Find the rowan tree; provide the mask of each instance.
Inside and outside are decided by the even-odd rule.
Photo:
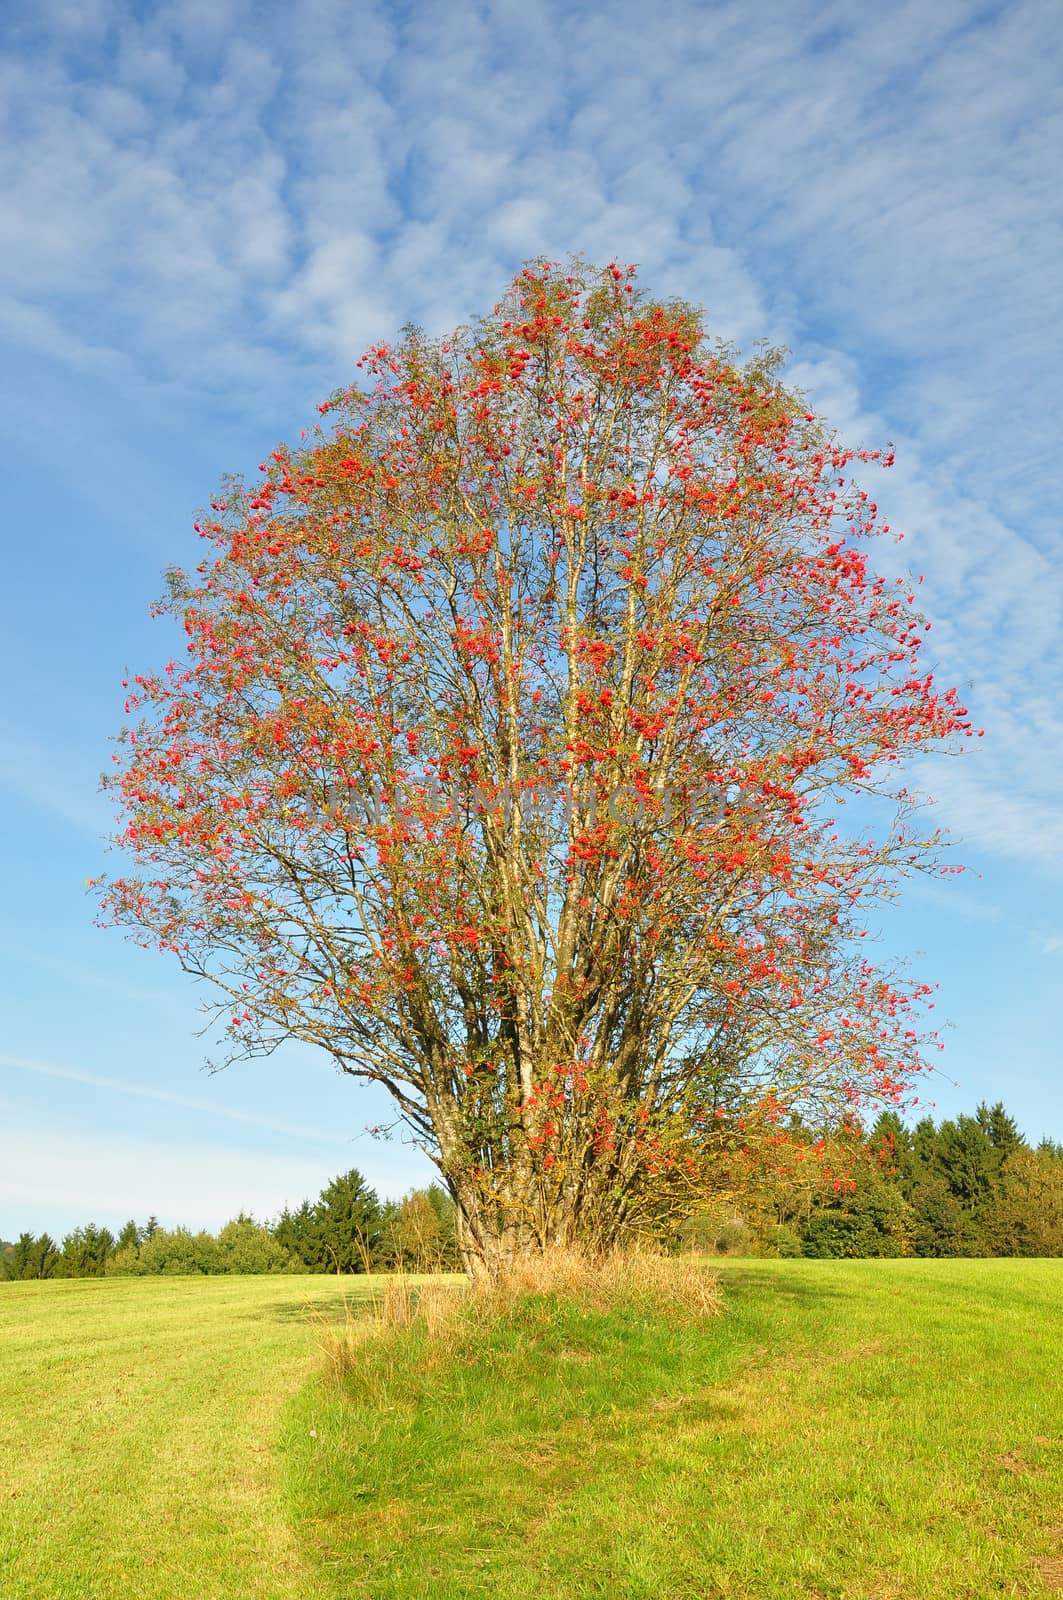
[[[384,1085],[454,1196],[466,1263],[490,1271],[520,1250],[568,1240],[603,1248],[671,1206],[704,1205],[706,1186],[771,1161],[793,1115],[822,1126],[869,1101],[894,1102],[925,1062],[919,1004],[930,990],[874,969],[860,941],[870,906],[913,870],[944,870],[904,782],[904,759],[971,734],[965,710],[919,663],[925,628],[911,587],[871,572],[866,545],[884,527],[851,468],[892,457],[845,448],[783,383],[777,354],[745,362],[706,336],[697,309],[641,291],[632,268],[537,263],[524,269],[491,314],[441,341],[411,330],[363,358],[357,384],[332,396],[299,446],[277,448],[254,481],[228,480],[198,524],[208,554],[193,573],[173,572],[162,608],[184,627],[187,659],[135,680],[112,776],[135,872],[103,887],[105,914],[215,986],[233,1053],[256,1056],[291,1038],[320,1045],[345,1073]],[[852,799],[863,823],[843,827],[835,811]]]

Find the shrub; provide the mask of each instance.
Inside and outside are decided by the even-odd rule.
[[[765,1242],[767,1249],[775,1256],[791,1259],[801,1257],[805,1253],[801,1237],[795,1229],[785,1224],[777,1224],[769,1230]]]
[[[911,1207],[897,1190],[872,1174],[862,1173],[854,1193],[840,1193],[814,1209],[802,1230],[804,1256],[823,1258],[856,1257],[896,1257],[911,1253],[913,1218]]]
[[[707,1211],[688,1218],[681,1225],[679,1231],[680,1248],[693,1254],[732,1255],[750,1253],[753,1241],[753,1231],[747,1220],[739,1214],[732,1211]]]
[[[140,1251],[138,1247],[133,1245],[128,1245],[119,1249],[108,1259],[105,1269],[105,1275],[109,1277],[141,1275],[144,1271],[140,1263]]]
[[[289,1269],[292,1261],[291,1253],[273,1236],[269,1229],[245,1215],[240,1215],[222,1228],[217,1239],[218,1271],[239,1274],[258,1274],[282,1272]]]
[[[160,1228],[141,1245],[136,1270],[137,1274],[160,1274],[167,1275],[210,1274],[222,1271],[218,1241],[209,1233],[202,1231],[194,1235],[188,1229],[179,1227],[172,1230]]]

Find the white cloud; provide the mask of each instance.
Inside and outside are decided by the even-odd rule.
[[[27,803],[59,818],[78,832],[90,834],[97,841],[108,832],[113,807],[96,792],[102,760],[92,767],[63,747],[22,730],[5,718],[0,720],[0,790],[6,789]]]
[[[244,1209],[263,1219],[273,1217],[286,1205],[314,1199],[336,1173],[336,1162],[307,1160],[205,1143],[169,1143],[103,1133],[95,1128],[81,1136],[52,1127],[44,1131],[5,1114],[5,1160],[0,1180],[5,1232],[24,1229],[65,1228],[91,1220],[114,1227],[131,1215],[142,1219],[155,1212],[165,1224],[214,1229]]]
[[[2,1053],[0,1067],[12,1072],[85,1086],[96,1091],[101,1107],[110,1097],[132,1098],[194,1112],[199,1120],[235,1123],[317,1148],[315,1153],[295,1156],[278,1150],[272,1138],[260,1151],[223,1142],[223,1129],[194,1140],[159,1140],[153,1128],[125,1136],[94,1126],[83,1134],[70,1127],[59,1106],[42,1134],[39,1123],[10,1095],[1,1104],[6,1152],[0,1174],[0,1233],[7,1237],[13,1228],[67,1227],[90,1218],[109,1225],[154,1212],[169,1224],[214,1228],[241,1210],[249,1209],[262,1219],[275,1215],[283,1206],[314,1198],[337,1172],[355,1166],[382,1196],[396,1196],[437,1176],[427,1160],[404,1143],[345,1138],[332,1129],[315,1128],[274,1117],[46,1061]]]
[[[0,332],[58,361],[143,375],[253,405],[264,392],[326,392],[347,377],[359,348],[412,318],[437,331],[490,303],[521,257],[571,249],[641,261],[648,282],[705,302],[713,329],[738,341],[787,340],[803,355],[796,374],[845,437],[898,444],[898,469],[876,494],[910,542],[883,557],[927,572],[926,602],[936,622],[927,661],[964,684],[987,735],[965,774],[933,783],[951,820],[984,847],[1043,864],[1059,863],[1063,588],[1057,516],[1062,493],[1055,390],[1063,339],[1057,89],[1063,38],[1048,0],[1026,0],[976,17],[962,0],[873,11],[850,0],[670,5],[648,28],[644,5],[621,0],[590,10],[508,0],[395,9],[378,2],[351,10],[331,0],[254,7],[174,0],[143,18],[100,0],[90,8],[51,4],[33,22],[34,47],[1,69]]]
[[[344,1144],[350,1142],[331,1130],[310,1127],[261,1113],[239,1110],[211,1100],[191,1097],[145,1085],[22,1056],[0,1053],[0,1065],[8,1069],[82,1084],[114,1094],[153,1101],[193,1111],[199,1115],[239,1123],[250,1127],[283,1134],[287,1137],[329,1145]]]
[[[1020,773],[1014,784],[1006,787],[1006,774],[997,769],[989,775],[989,782],[963,764],[940,765],[932,774],[933,794],[943,820],[958,837],[960,860],[964,858],[966,844],[972,843],[1003,858],[1017,860],[1057,871],[1063,870],[1063,812],[1057,802],[1043,802],[1019,789]]]
[[[155,1016],[163,1009],[187,1022],[191,1007],[178,1000],[174,993],[122,980],[110,971],[79,964],[68,955],[55,953],[61,942],[54,937],[47,952],[7,939],[0,939],[0,957],[9,967],[13,964],[39,972],[61,981],[65,991],[72,985],[101,992],[150,1008]],[[13,1058],[0,1056],[0,1064]]]

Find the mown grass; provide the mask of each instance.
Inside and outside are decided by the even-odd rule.
[[[431,1341],[414,1329],[358,1342],[341,1384],[328,1380],[321,1344],[347,1328],[345,1301],[369,1287],[364,1280],[313,1278],[128,1280],[4,1285],[0,1292],[0,1597],[4,1600],[297,1600],[623,1596],[628,1600],[965,1600],[1063,1590],[1063,1262],[796,1262],[723,1262],[724,1315],[709,1319],[539,1295]]]
[[[364,1279],[215,1277],[21,1283],[0,1285],[0,1597],[4,1600],[125,1600],[314,1600],[331,1593],[290,1528],[278,1499],[274,1447],[282,1407],[320,1361],[320,1324],[343,1315],[343,1296],[364,1293]]]
[[[289,1407],[283,1433],[288,1507],[332,1595],[475,1600],[479,1597],[778,1600],[949,1600],[1050,1593],[1063,1574],[1063,1262],[725,1262],[726,1313],[707,1322],[673,1321],[639,1308],[596,1310],[547,1296],[530,1300],[440,1349],[412,1332],[368,1346],[343,1385],[312,1382]]]

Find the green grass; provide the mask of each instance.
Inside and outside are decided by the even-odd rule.
[[[314,1383],[289,1408],[284,1435],[289,1505],[336,1596],[368,1595],[383,1600],[622,1596],[630,1600],[755,1600],[940,1600],[1047,1593],[1045,1580],[1063,1579],[1063,1480],[1063,1262],[726,1262],[727,1315],[707,1325],[673,1326],[630,1312],[587,1314],[549,1302],[532,1303],[488,1335],[473,1335],[455,1362],[435,1364],[415,1345],[377,1352],[341,1394]]]
[[[319,1324],[307,1305],[315,1301],[325,1317],[340,1310],[342,1291],[359,1293],[363,1279],[214,1277],[208,1278],[86,1280],[0,1285],[0,1597],[4,1600],[220,1600],[317,1600],[331,1592],[307,1560],[278,1503],[274,1448],[281,1409],[319,1362]]]
[[[361,1292],[363,1281],[316,1278],[155,1279],[4,1285],[0,1290],[0,1597],[4,1600],[353,1600],[622,1597],[626,1600],[974,1600],[1063,1589],[1063,1262],[723,1262],[726,1314],[694,1327],[631,1311],[591,1312],[550,1301],[530,1302],[444,1358],[407,1335],[370,1348],[343,1391],[322,1381],[318,1317],[342,1317],[342,1293]]]

